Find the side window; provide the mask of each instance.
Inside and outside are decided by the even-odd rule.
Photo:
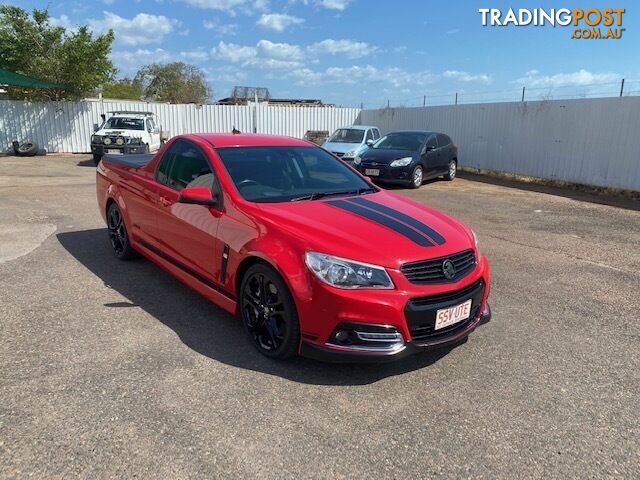
[[[428,150],[432,148],[434,149],[437,148],[436,137],[437,136],[433,135],[431,136],[430,136],[426,143],[426,147],[427,149]]]
[[[366,134],[366,138],[365,141],[373,140],[374,139],[373,135],[373,131],[370,129],[368,129]]]
[[[179,142],[172,164],[172,167],[166,183],[169,187],[179,191],[187,187],[204,186],[213,189],[215,177],[204,155],[196,146],[189,142],[184,140]]]
[[[437,137],[438,145],[441,147],[447,146],[450,142],[449,138],[446,135],[442,134],[438,134]]]
[[[172,161],[178,148],[179,148],[180,141],[175,141],[164,154],[157,168],[155,176],[157,182],[166,185],[168,184],[168,180],[169,174],[171,167]]]

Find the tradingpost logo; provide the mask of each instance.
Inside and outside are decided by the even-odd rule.
[[[625,8],[583,9],[552,8],[516,9],[510,8],[506,11],[495,8],[480,8],[479,12],[481,16],[483,26],[491,26],[542,27],[546,26],[571,28],[571,39],[620,39],[626,29],[622,27]]]

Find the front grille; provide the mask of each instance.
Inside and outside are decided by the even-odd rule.
[[[470,249],[452,255],[426,260],[407,263],[401,266],[401,271],[409,282],[416,284],[443,283],[458,281],[472,271],[476,265],[476,260],[474,251]],[[455,273],[450,279],[445,276],[443,265],[446,260],[450,260],[455,269]]]
[[[405,317],[413,340],[431,340],[450,335],[463,330],[479,316],[485,286],[483,280],[480,279],[467,287],[456,291],[443,294],[414,298],[409,301],[405,308]],[[435,326],[436,315],[438,310],[460,304],[470,299],[472,300],[470,315],[468,319],[436,331]]]

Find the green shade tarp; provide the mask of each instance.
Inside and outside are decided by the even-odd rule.
[[[33,88],[56,89],[67,89],[64,85],[54,83],[40,80],[34,78],[11,72],[6,70],[0,69],[0,86],[6,85]]]

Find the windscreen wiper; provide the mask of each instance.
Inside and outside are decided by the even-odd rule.
[[[323,197],[327,195],[326,193],[320,192],[316,192],[309,194],[296,197],[293,198],[289,201],[294,202],[308,200],[315,200]]]
[[[290,199],[291,202],[307,200],[316,200],[325,197],[330,196],[353,195],[360,195],[368,193],[375,192],[375,188],[370,187],[353,190],[344,191],[328,192],[315,192],[310,194],[297,197]]]

